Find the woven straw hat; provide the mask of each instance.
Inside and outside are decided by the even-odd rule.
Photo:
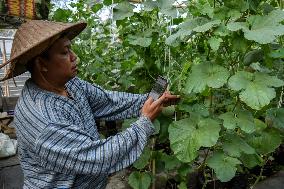
[[[85,28],[87,24],[82,22],[80,23],[64,23],[56,22],[41,20],[30,20],[21,25],[17,31],[14,37],[11,53],[10,60],[0,65],[0,69],[11,62],[10,68],[8,70],[6,75],[0,81],[6,80],[19,75],[27,71],[26,64],[32,59],[43,52],[49,47],[64,33],[65,36],[71,40],[79,34]]]

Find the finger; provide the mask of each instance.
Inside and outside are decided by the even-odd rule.
[[[155,112],[155,114],[159,114],[162,110],[164,106],[162,105],[160,106],[158,106],[154,108],[153,112]]]
[[[154,108],[155,107],[163,105],[162,104],[165,100],[165,94],[163,94],[160,98],[153,102],[151,106]]]
[[[165,91],[166,96],[167,95],[171,95],[170,91],[166,90],[168,91]]]
[[[165,98],[166,97],[168,99],[179,99],[180,97],[180,95],[176,95],[166,94]]]
[[[165,107],[173,105],[175,105],[180,101],[180,97],[175,95],[177,97],[172,97],[170,98],[166,97],[165,102],[164,100],[163,104]]]
[[[151,105],[153,103],[154,99],[151,97],[149,97],[145,102],[144,104],[147,105]]]

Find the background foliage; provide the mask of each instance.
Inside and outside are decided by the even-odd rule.
[[[272,158],[273,153],[283,141],[284,124],[283,119],[284,111],[282,107],[283,89],[283,62],[284,54],[283,41],[284,27],[283,23],[284,14],[282,1],[246,0],[204,0],[186,1],[181,4],[172,0],[147,0],[140,4],[131,4],[127,1],[117,0],[105,0],[101,3],[79,1],[71,4],[72,9],[58,9],[50,14],[51,19],[59,21],[79,21],[83,20],[88,23],[88,27],[73,44],[73,48],[80,58],[80,77],[110,89],[141,93],[148,92],[157,75],[164,75],[169,79],[171,92],[182,95],[182,101],[176,106],[165,109],[160,117],[154,123],[158,130],[141,157],[134,165],[135,171],[129,176],[129,184],[134,188],[144,189],[155,186],[157,174],[162,173],[166,174],[165,180],[174,179],[181,189],[188,186],[187,176],[190,172],[197,171],[202,175],[204,189],[207,184],[216,180],[227,182],[237,175],[244,174],[249,174],[249,184],[253,185],[261,179],[262,170],[259,176],[254,177],[252,169],[257,166],[263,168]],[[114,11],[111,18],[102,21],[99,15],[107,8]],[[128,126],[130,121],[126,120],[124,126]]]

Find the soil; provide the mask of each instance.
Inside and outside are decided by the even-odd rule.
[[[129,170],[125,169],[121,171],[116,173],[109,178],[108,185],[107,183],[106,189],[130,189],[132,188],[128,185],[128,181],[127,179],[129,174],[130,174]]]

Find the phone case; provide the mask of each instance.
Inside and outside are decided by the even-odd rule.
[[[168,84],[167,79],[166,79],[161,76],[159,76],[156,81],[152,89],[149,94],[150,98],[151,97],[155,100],[156,100],[164,93],[166,89]]]

